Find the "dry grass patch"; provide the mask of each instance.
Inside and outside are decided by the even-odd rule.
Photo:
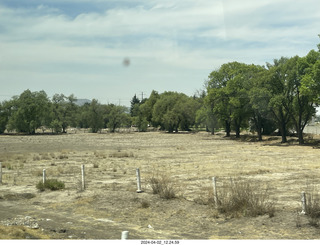
[[[177,190],[171,178],[166,175],[162,174],[164,175],[156,176],[157,177],[154,176],[149,179],[149,181],[148,181],[153,191],[153,194],[159,194],[160,197],[164,199],[172,199],[176,197],[176,192]]]
[[[270,199],[269,193],[269,189],[261,186],[260,184],[252,182],[249,180],[235,180],[231,178],[223,190],[218,192],[217,196],[218,202],[218,206],[217,208],[219,212],[228,216],[235,217],[239,217],[243,216],[254,217],[267,214],[271,217],[273,217],[275,212],[275,202]]]
[[[306,194],[306,210],[305,210],[309,220],[309,224],[315,227],[319,227],[320,225],[320,193],[316,190],[315,186],[312,187],[308,189],[310,189]]]
[[[127,152],[117,151],[112,153],[111,154],[110,152],[109,157],[114,158],[125,158],[134,157],[134,154],[131,152]]]
[[[40,230],[32,229],[22,226],[6,226],[0,225],[0,239],[7,239],[5,240],[14,239],[49,239],[51,238],[47,235],[43,234]]]

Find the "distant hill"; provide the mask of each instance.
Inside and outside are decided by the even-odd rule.
[[[91,100],[85,99],[77,99],[77,101],[75,101],[75,104],[79,106],[81,106],[85,104],[86,103],[91,103]]]

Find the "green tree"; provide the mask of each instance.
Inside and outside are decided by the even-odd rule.
[[[108,115],[107,113],[107,126],[112,133],[115,132],[116,129],[121,127],[122,126],[128,126],[128,125],[130,121],[130,116],[127,111],[127,108],[123,106],[118,106],[113,104],[109,104],[110,108]]]
[[[200,108],[199,103],[193,98],[186,95],[182,93],[172,92],[164,92],[156,102],[153,108],[152,120],[155,126],[160,126],[160,130],[166,130],[171,133],[175,131],[177,133],[179,129],[184,130],[190,130],[190,126],[195,124],[196,111]]]
[[[59,134],[57,133],[61,133],[63,126],[62,128],[62,124],[61,121],[60,121],[56,119],[55,119],[50,123],[50,127],[54,133]]]
[[[132,117],[132,125],[134,125],[138,127],[139,132],[146,132],[148,127],[148,122],[141,109],[142,107],[143,109],[142,105],[136,104],[135,103],[133,110],[133,115],[135,115],[136,116]]]
[[[135,108],[140,105],[140,101],[137,97],[136,94],[135,94],[131,101],[130,113],[131,117],[134,117],[138,115],[135,114],[136,110]]]
[[[52,120],[51,124],[50,124],[56,133],[62,132],[65,133],[68,126],[72,125],[76,125],[75,120],[76,115],[77,111],[77,106],[75,103],[76,99],[73,94],[67,97],[65,95],[61,94],[55,94],[52,98]]]
[[[316,111],[315,108],[318,105],[320,93],[320,82],[319,77],[320,69],[319,71],[320,61],[320,54],[312,49],[307,56],[301,58],[297,56],[290,59],[287,64],[289,73],[288,71],[287,81],[290,97],[292,108],[286,108],[294,124],[297,134],[298,134],[299,144],[304,144],[303,131],[305,127],[315,114]]]
[[[276,129],[273,125],[271,118],[270,111],[268,106],[270,101],[271,95],[270,91],[266,85],[270,78],[270,72],[266,68],[258,66],[252,66],[251,74],[248,79],[248,90],[249,102],[251,109],[251,115],[250,120],[253,124],[251,129],[254,129],[258,134],[258,140],[261,141],[262,139],[262,134],[271,133]]]
[[[236,137],[240,137],[240,131],[242,126],[247,126],[247,120],[250,114],[249,101],[246,84],[250,74],[248,65],[236,62],[233,62],[224,64],[217,70],[211,72],[208,78],[207,87],[208,100],[213,107],[213,111],[221,123],[225,124],[226,137],[230,135],[232,125],[236,132]]]
[[[145,118],[147,122],[153,126],[157,126],[155,122],[154,124],[153,117],[153,108],[157,101],[160,97],[159,93],[157,91],[153,90],[150,95],[148,99],[142,104],[141,104],[139,108],[142,118]]]
[[[35,134],[37,128],[45,124],[46,119],[49,117],[50,102],[47,95],[44,91],[36,92],[32,92],[29,90],[25,90],[20,96],[13,99],[12,114],[8,122],[8,126],[9,130],[15,130],[18,132],[22,132],[30,134]]]
[[[275,59],[273,64],[267,64],[268,69],[270,73],[270,77],[267,84],[266,83],[267,89],[271,95],[269,103],[269,108],[271,112],[274,119],[278,125],[279,130],[281,134],[282,138],[281,142],[286,144],[287,140],[288,125],[290,121],[290,111],[292,107],[292,97],[287,85],[288,68],[287,63],[289,59],[282,56],[279,60]]]
[[[4,133],[6,129],[9,120],[10,114],[10,102],[6,101],[0,103],[0,134]]]
[[[91,129],[92,134],[93,133],[96,133],[102,129],[104,124],[103,115],[103,109],[101,104],[95,99],[93,99],[90,104],[88,108],[87,115],[86,113],[88,125]]]

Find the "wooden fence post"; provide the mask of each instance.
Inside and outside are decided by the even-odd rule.
[[[137,188],[137,193],[141,193],[142,192],[141,187],[140,172],[139,168],[137,168],[136,171],[137,182],[137,186],[138,190]]]
[[[216,209],[218,206],[218,201],[217,192],[216,181],[216,177],[212,177],[213,189],[214,201]]]

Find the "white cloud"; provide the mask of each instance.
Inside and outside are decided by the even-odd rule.
[[[211,70],[217,68],[223,63],[236,60],[241,62],[262,64],[280,56],[304,55],[318,43],[320,13],[316,10],[317,0],[311,0],[293,3],[288,0],[276,0],[260,1],[248,0],[240,2],[235,0],[219,0],[213,1],[199,0],[127,1],[101,1],[97,0],[65,1],[55,0],[25,8],[19,8],[0,6],[0,79],[15,81],[23,78],[31,83],[35,80],[46,80],[44,86],[53,88],[54,80],[66,78],[71,84],[88,79],[102,85],[104,80],[109,87],[115,82],[128,85],[128,79],[134,82],[129,93],[134,95],[145,80],[154,81],[146,85],[149,89],[169,90],[186,87],[188,91],[202,87],[203,80],[207,77]],[[79,13],[75,16],[62,8],[62,4],[74,4]],[[99,11],[80,11],[81,4],[102,6]],[[126,69],[121,65],[124,57],[131,58],[131,65]]]

